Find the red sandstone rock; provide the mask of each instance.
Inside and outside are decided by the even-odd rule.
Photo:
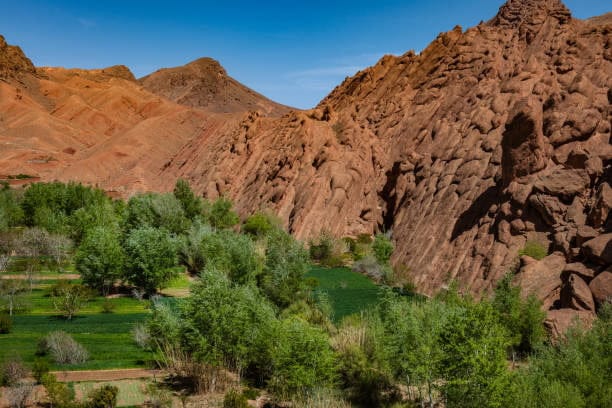
[[[547,316],[544,323],[553,341],[557,341],[563,338],[569,328],[576,327],[576,326],[588,329],[592,326],[595,316],[592,312],[584,311],[580,311],[572,309],[562,309],[558,310],[551,310],[547,312]]]
[[[598,305],[601,305],[612,300],[612,272],[608,270],[601,273],[590,282],[589,286],[594,298]]]

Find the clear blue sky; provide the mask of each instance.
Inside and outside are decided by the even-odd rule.
[[[36,65],[93,68],[125,63],[139,78],[160,68],[182,65],[199,57],[210,56],[220,61],[230,75],[252,88],[279,102],[301,108],[312,107],[346,77],[374,63],[385,53],[400,54],[411,49],[419,52],[442,31],[448,31],[458,24],[466,28],[495,15],[503,0],[440,0],[436,1],[394,0],[260,1],[229,1],[53,0],[1,0],[0,5],[0,34],[4,35],[9,43],[21,46]],[[566,0],[575,17],[584,18],[612,11],[608,0]]]

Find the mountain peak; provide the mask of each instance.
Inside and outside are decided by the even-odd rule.
[[[27,58],[20,47],[8,45],[4,37],[0,35],[0,79],[6,79],[14,77],[24,73],[35,74],[35,68],[31,60]]]
[[[500,9],[498,13],[491,22],[491,25],[512,28],[519,28],[523,26],[540,26],[545,23],[547,19],[552,18],[556,19],[560,24],[564,24],[570,21],[572,17],[571,13],[561,0],[508,0]]]

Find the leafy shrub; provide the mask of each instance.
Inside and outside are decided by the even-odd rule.
[[[334,249],[334,245],[335,245],[333,236],[327,231],[322,231],[317,239],[309,241],[309,250],[310,258],[316,261],[322,261],[327,259],[333,255]]]
[[[39,344],[39,354],[49,354],[57,364],[81,364],[88,360],[89,354],[82,345],[77,342],[68,334],[62,331],[55,331],[48,334]]]
[[[248,408],[249,406],[248,402],[247,397],[235,389],[230,389],[224,396],[223,404],[223,408]]]
[[[187,181],[183,179],[178,179],[173,190],[173,194],[180,203],[184,211],[186,217],[193,221],[197,217],[202,215],[203,209],[203,204],[202,199],[196,196]]]
[[[49,373],[49,365],[46,359],[42,358],[37,358],[34,362],[32,368],[32,373],[33,377],[37,380],[37,382],[42,384],[43,377],[47,374]]]
[[[297,242],[291,235],[279,229],[275,229],[268,234],[267,241],[265,265],[261,276],[258,280],[259,285],[268,299],[281,308],[286,307],[290,304],[305,297],[309,294],[303,280],[304,275],[308,272],[310,265],[308,254],[301,243]]]
[[[247,218],[241,230],[250,235],[257,237],[263,237],[274,228],[280,225],[280,221],[276,219],[272,216],[264,213],[257,213]]]
[[[0,334],[7,334],[11,332],[13,322],[11,316],[5,313],[0,313]]]
[[[394,246],[390,239],[385,235],[381,234],[377,234],[372,244],[372,248],[374,255],[376,259],[380,264],[384,265],[388,264],[394,249]]]
[[[541,243],[537,241],[527,241],[525,245],[519,252],[519,257],[524,256],[528,256],[533,258],[537,260],[541,260],[548,255],[548,251],[546,247]]]
[[[291,317],[280,322],[280,326],[277,331],[277,346],[273,348],[272,375],[268,384],[272,391],[281,396],[290,396],[299,395],[310,389],[330,386],[336,381],[336,359],[327,336],[321,329],[317,328],[298,318]]]
[[[318,388],[309,392],[308,392],[303,396],[293,401],[291,406],[294,408],[350,408],[351,404],[344,400],[339,393],[329,389],[323,388]]]
[[[225,229],[230,228],[238,224],[239,220],[238,215],[234,212],[232,208],[233,204],[232,204],[231,200],[221,197],[212,204],[208,218],[209,221],[212,226],[218,229]]]
[[[19,383],[23,379],[27,376],[28,372],[24,365],[19,357],[14,357],[4,362],[0,368],[1,379],[2,385],[9,386],[13,386]]]
[[[57,381],[56,377],[50,373],[42,375],[41,382],[45,388],[50,403],[52,407],[65,408],[77,408],[73,402],[74,398],[73,390],[69,388],[66,384]]]
[[[85,404],[87,408],[113,408],[117,406],[117,401],[118,389],[116,386],[108,385],[108,384],[92,391],[89,395],[89,401]]]

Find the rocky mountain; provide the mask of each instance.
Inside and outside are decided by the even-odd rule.
[[[431,294],[453,279],[475,294],[491,290],[495,283],[519,262],[518,254],[528,241],[542,242],[553,255],[539,262],[524,258],[517,279],[527,287],[534,282],[530,270],[548,270],[547,286],[535,285],[548,308],[579,308],[576,292],[596,279],[609,282],[611,241],[610,228],[612,146],[610,142],[612,87],[612,27],[607,17],[583,21],[573,19],[568,9],[558,0],[510,0],[492,20],[464,31],[459,27],[441,35],[419,55],[385,56],[378,64],[346,80],[312,111],[292,113],[276,121],[252,114],[224,138],[203,138],[182,150],[162,173],[184,176],[195,182],[206,195],[226,194],[235,199],[240,209],[246,212],[267,206],[277,211],[294,234],[307,238],[326,228],[338,236],[392,229],[397,248],[393,262],[404,267],[419,289]],[[596,295],[598,303],[612,292],[608,282],[603,295]],[[578,265],[591,271],[582,275],[573,272]],[[593,312],[595,303],[587,300],[583,309]]]
[[[258,110],[269,116],[281,116],[289,111],[289,108],[274,102],[248,88],[229,76],[223,67],[216,60],[209,58],[202,58],[181,67],[162,69],[143,78],[140,81],[144,88],[153,93],[187,106],[200,108],[219,113],[231,113]]]
[[[14,171],[27,167],[25,157],[36,145],[23,135],[34,134],[58,155],[71,155],[72,160],[63,159],[42,177],[83,180],[126,193],[141,189],[170,190],[178,176],[186,178],[205,196],[229,195],[243,214],[264,208],[276,211],[293,234],[305,239],[325,229],[339,236],[392,230],[396,248],[392,262],[425,293],[433,293],[454,279],[467,291],[483,295],[511,269],[527,293],[535,293],[549,310],[551,331],[563,329],[576,315],[588,322],[596,308],[612,295],[612,240],[610,210],[612,203],[612,146],[610,142],[612,90],[612,28],[610,14],[584,21],[576,20],[560,0],[509,0],[492,19],[464,31],[461,26],[440,35],[420,54],[409,52],[401,56],[385,56],[377,64],[344,81],[312,111],[292,111],[277,119],[266,110],[220,114],[233,107],[211,108],[223,92],[204,97],[197,89],[213,89],[218,83],[209,76],[225,77],[225,72],[208,59],[142,79],[142,86],[129,79],[104,75],[96,80],[64,70],[39,70],[35,88],[0,81],[0,136],[11,143],[0,160],[0,172],[12,162]],[[517,255],[528,242],[539,242],[551,254],[540,261]],[[45,112],[35,120],[27,119],[33,110]],[[27,95],[28,105],[16,98],[19,92]],[[57,153],[67,145],[72,153]]]

